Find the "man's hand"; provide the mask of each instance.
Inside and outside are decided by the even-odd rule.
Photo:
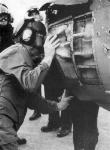
[[[64,90],[61,100],[59,103],[57,103],[58,110],[61,111],[67,108],[69,104],[70,100],[74,99],[73,98],[73,96],[66,96],[66,90]]]
[[[57,35],[51,36],[53,35],[49,35],[46,39],[44,46],[44,49],[45,57],[49,57],[47,56],[53,57],[55,53],[55,49],[60,45],[60,41],[61,40],[57,39]]]
[[[55,54],[55,49],[60,45],[60,41],[61,40],[57,39],[57,35],[52,36],[51,34],[51,36],[49,35],[46,39],[44,46],[44,56],[45,54],[43,61],[44,62],[46,62],[50,67],[53,58]]]

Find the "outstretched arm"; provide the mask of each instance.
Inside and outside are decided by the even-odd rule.
[[[33,97],[31,101],[29,99],[28,104],[29,108],[34,109],[36,109],[37,106],[37,108],[39,107],[40,112],[44,114],[51,113],[55,111],[61,111],[67,108],[70,102],[73,98],[73,96],[66,96],[66,92],[65,90],[62,96],[61,101],[57,102],[56,101],[48,100],[44,98],[39,95],[35,95],[34,99]]]

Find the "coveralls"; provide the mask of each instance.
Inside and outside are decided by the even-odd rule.
[[[58,110],[56,102],[51,102],[47,100],[45,100],[41,97],[39,96],[37,91],[49,68],[47,64],[43,62],[34,68],[33,66],[34,66],[33,62],[30,56],[29,49],[32,47],[18,43],[16,44],[11,46],[0,53],[0,150],[16,150],[18,149],[16,141],[17,141],[17,132],[20,127],[22,124],[27,111],[27,108],[36,109],[34,108],[39,107],[40,111],[43,113],[50,113]]]

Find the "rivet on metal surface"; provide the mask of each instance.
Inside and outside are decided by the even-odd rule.
[[[105,43],[103,46],[104,48],[104,52],[107,56],[110,60],[110,48],[108,48],[108,47]]]
[[[106,90],[105,92],[106,94],[110,94],[110,90]]]
[[[101,35],[99,31],[98,30],[97,35],[99,37]]]
[[[80,80],[79,82],[80,86],[83,86],[83,84]]]
[[[104,29],[104,26],[100,27],[103,29]]]
[[[95,17],[91,19],[93,20],[91,21],[96,22],[96,18]]]

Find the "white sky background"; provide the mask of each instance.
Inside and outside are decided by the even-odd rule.
[[[48,0],[0,0],[0,2],[6,4],[8,6],[9,10],[14,18],[14,26],[16,26],[16,25],[20,20],[21,19],[23,18],[26,11],[29,7],[34,5],[39,8],[46,2],[48,2]]]

